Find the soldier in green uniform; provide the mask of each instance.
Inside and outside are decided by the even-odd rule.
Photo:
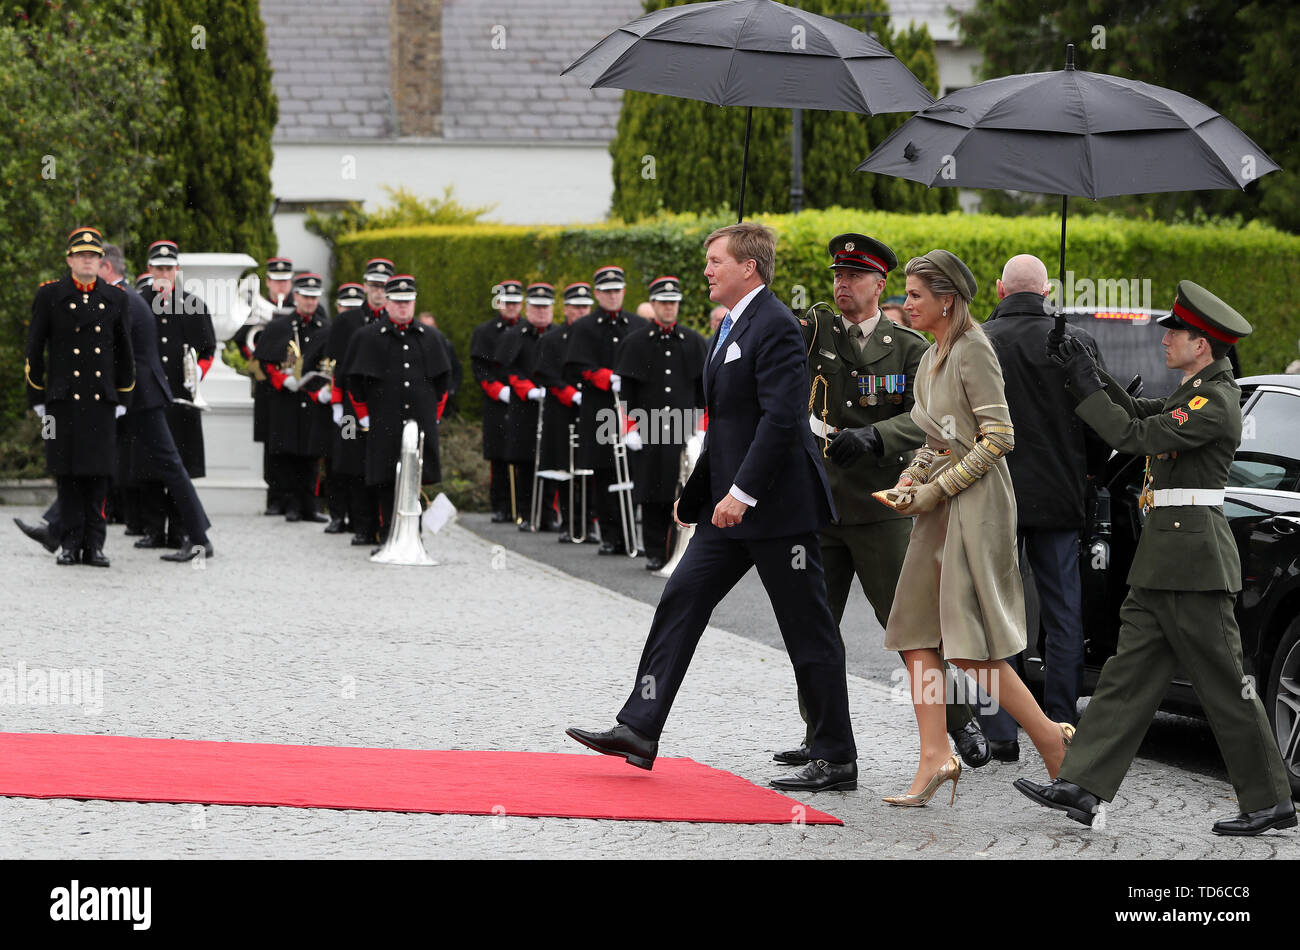
[[[1147,515],[1128,578],[1130,592],[1122,606],[1118,650],[1106,665],[1056,780],[1043,786],[1021,779],[1014,785],[1035,802],[1063,811],[1073,819],[1090,826],[1101,800],[1112,801],[1178,666],[1186,671],[1208,717],[1243,813],[1214,823],[1216,835],[1253,835],[1297,825],[1289,783],[1262,704],[1243,673],[1241,644],[1232,606],[1242,583],[1239,555],[1223,512],[1224,488],[1242,432],[1239,391],[1226,355],[1229,347],[1253,329],[1245,319],[1216,296],[1191,281],[1181,281],[1171,313],[1160,318],[1167,365],[1184,373],[1181,384],[1166,400],[1133,398],[1098,368],[1087,350],[1072,337],[1049,339],[1049,353],[1065,366],[1069,389],[1079,401],[1075,412],[1117,451],[1148,456],[1142,503]]]
[[[888,618],[910,534],[911,518],[874,500],[871,492],[894,487],[913,450],[921,445],[925,435],[910,416],[914,375],[929,342],[921,333],[896,325],[882,315],[879,305],[889,271],[897,266],[897,257],[888,246],[863,234],[845,233],[830,240],[835,300],[842,316],[815,308],[800,320],[807,348],[810,386],[810,425],[822,446],[838,520],[819,534],[830,606],[837,625],[841,620],[855,573],[882,627]],[[949,705],[947,728],[966,764],[977,768],[990,760],[986,740],[967,703]],[[799,748],[775,754],[775,761],[800,765],[808,760],[808,738]]]

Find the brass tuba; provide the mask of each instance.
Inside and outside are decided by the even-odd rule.
[[[432,566],[439,563],[428,555],[420,535],[420,522],[421,518],[420,493],[424,436],[415,420],[409,420],[404,425],[401,438],[401,448],[396,470],[393,516],[387,540],[381,549],[369,558],[373,563],[417,566]]]

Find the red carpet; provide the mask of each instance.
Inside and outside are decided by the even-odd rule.
[[[408,812],[702,822],[842,824],[841,820],[731,774],[687,759],[658,759],[651,773],[628,766],[622,760],[591,753],[472,752],[264,744],[84,735],[0,733],[0,795],[39,798],[103,799],[124,801],[308,807]]]

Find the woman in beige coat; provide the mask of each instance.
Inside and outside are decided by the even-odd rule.
[[[942,658],[975,675],[979,684],[1023,726],[1055,777],[1074,727],[1049,721],[1006,660],[1026,646],[1024,597],[1016,550],[1016,507],[1008,467],[1002,456],[1013,448],[1013,432],[998,358],[985,334],[970,318],[969,307],[977,288],[968,266],[948,251],[935,250],[906,264],[906,309],[916,329],[933,333],[936,342],[923,356],[914,381],[913,419],[926,433],[926,441],[893,490],[897,508],[916,515],[886,632],[885,648],[902,652],[909,676],[921,743],[920,763],[907,794],[884,799],[892,805],[923,806],[944,782],[952,781],[953,802],[961,761],[951,753],[946,732]]]

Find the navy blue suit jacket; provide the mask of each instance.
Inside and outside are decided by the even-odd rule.
[[[139,294],[125,283],[117,284],[127,294],[130,323],[129,331],[135,364],[136,385],[131,409],[138,410],[156,408],[172,404],[173,396],[160,360],[158,346],[158,325],[150,307]]]
[[[750,539],[783,537],[822,529],[834,516],[834,506],[825,470],[807,419],[808,385],[807,360],[803,337],[796,317],[766,286],[753,299],[716,353],[716,336],[711,340],[704,381],[709,423],[700,458],[680,497],[677,514],[683,522],[709,522],[716,506],[733,485],[757,499],[737,527],[722,529],[726,537]],[[728,353],[739,354],[728,362]]]

